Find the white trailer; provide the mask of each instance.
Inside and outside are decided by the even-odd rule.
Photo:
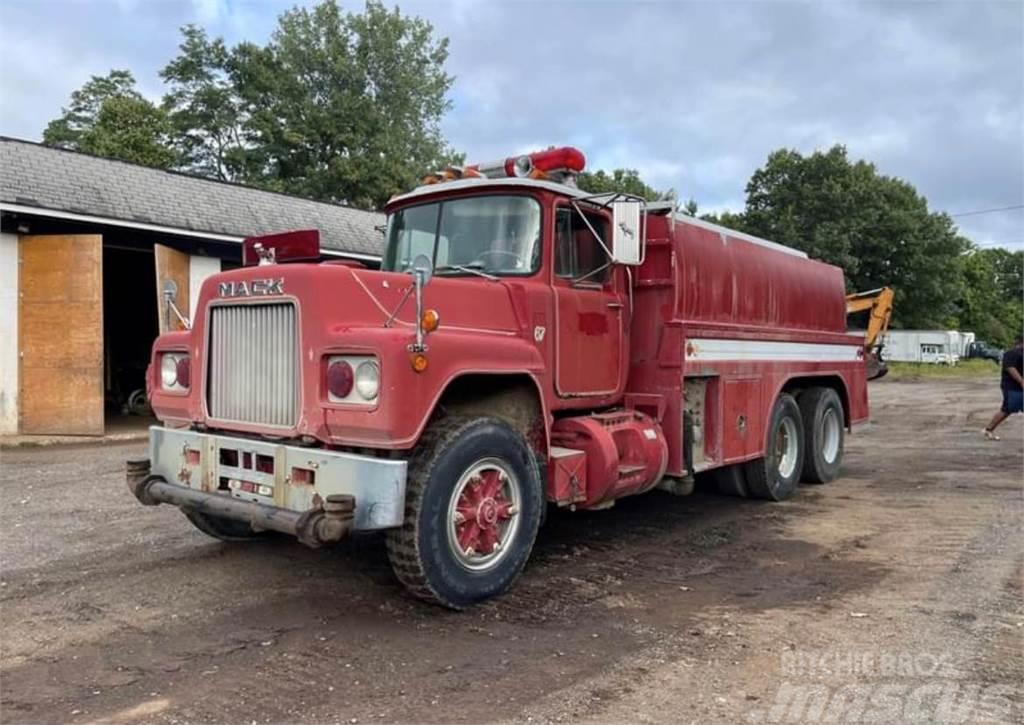
[[[947,330],[889,330],[884,337],[883,359],[890,361],[955,365],[962,356],[966,355],[967,349],[975,337],[974,333],[965,333]]]

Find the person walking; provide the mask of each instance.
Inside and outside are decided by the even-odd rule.
[[[1012,348],[1003,355],[1002,362],[1001,388],[1003,401],[1000,410],[994,415],[989,424],[982,432],[987,440],[997,440],[1001,439],[994,432],[997,427],[1012,414],[1024,412],[1024,336],[1018,335]]]

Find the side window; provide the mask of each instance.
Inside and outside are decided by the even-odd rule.
[[[609,275],[608,256],[588,226],[574,209],[559,208],[556,213],[555,248],[555,272],[557,276],[572,279],[576,279],[586,276],[587,281],[603,283]],[[607,221],[597,214],[587,214],[587,220],[601,236],[601,240],[607,245]]]
[[[423,254],[429,257],[433,257],[438,217],[438,208],[435,204],[411,208],[397,219],[395,227],[390,230],[391,237],[396,242],[390,251],[395,257],[389,264],[390,269],[401,271],[409,268],[416,256]]]

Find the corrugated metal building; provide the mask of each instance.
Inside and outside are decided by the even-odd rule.
[[[158,279],[176,279],[180,306],[190,310],[203,280],[209,275],[238,265],[243,237],[297,229],[319,228],[324,257],[351,257],[375,267],[382,252],[384,215],[72,152],[0,136],[0,434],[101,434],[109,418],[122,412],[133,392],[143,387],[143,375],[153,338],[169,324],[158,298]]]

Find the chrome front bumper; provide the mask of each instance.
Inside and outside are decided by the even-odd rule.
[[[249,522],[255,529],[270,529],[290,533],[311,544],[302,534],[303,527],[316,526],[321,518],[333,519],[338,511],[349,521],[345,530],[376,530],[400,526],[403,521],[407,462],[219,435],[151,426],[150,431],[150,461],[128,462],[128,485],[143,504],[167,503],[213,515]]]

